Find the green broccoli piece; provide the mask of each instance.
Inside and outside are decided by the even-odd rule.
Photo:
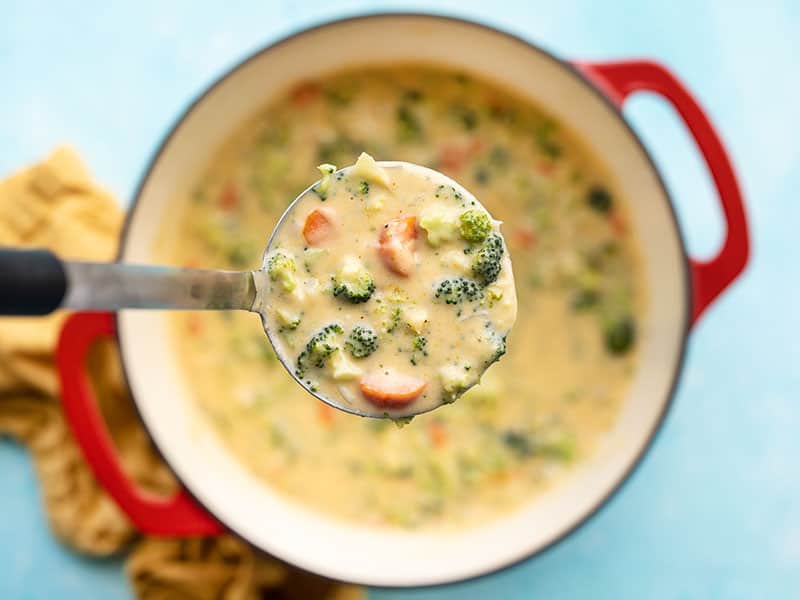
[[[453,115],[456,121],[462,125],[465,130],[469,131],[474,130],[478,123],[478,115],[474,109],[460,104],[454,104],[451,109]]]
[[[389,322],[388,323],[384,323],[385,327],[386,333],[393,333],[399,326],[401,322],[402,312],[399,307],[395,307],[392,311]]]
[[[500,359],[505,354],[507,349],[506,336],[500,336],[487,322],[486,327],[488,331],[492,349],[492,353],[486,360],[485,365],[487,368],[492,364]]]
[[[298,314],[279,307],[275,312],[277,320],[280,326],[279,331],[282,332],[296,330],[302,321],[302,313]]]
[[[321,201],[325,201],[332,181],[332,175],[336,170],[336,166],[325,162],[317,167],[322,175],[321,181],[312,187],[312,191],[316,193],[320,198]]]
[[[434,294],[436,299],[452,305],[459,304],[465,301],[473,301],[482,299],[483,295],[483,291],[480,286],[476,281],[465,278],[454,278],[442,280],[436,287]]]
[[[627,353],[631,348],[635,342],[636,334],[635,322],[630,315],[626,315],[611,321],[606,325],[604,334],[606,348],[611,354],[620,355]]]
[[[492,227],[490,220],[486,213],[478,209],[472,209],[466,211],[460,215],[459,231],[462,237],[467,241],[471,243],[479,243],[484,241],[490,234]]]
[[[563,461],[570,461],[575,455],[575,441],[573,437],[565,434],[544,436],[533,433],[511,429],[502,431],[498,432],[501,440],[508,450],[518,459],[524,459],[536,456]]]
[[[384,413],[384,418],[390,418],[398,429],[401,429],[410,424],[414,418],[414,415],[404,417],[400,417],[392,418],[388,416],[388,413]]]
[[[345,347],[354,358],[363,358],[369,356],[378,349],[378,337],[375,331],[371,327],[358,325],[353,328],[345,342]]]
[[[610,193],[605,187],[598,185],[589,188],[587,195],[587,202],[592,209],[599,213],[605,214],[609,213],[613,205],[613,200]]]
[[[502,237],[498,234],[491,234],[475,253],[472,266],[473,275],[485,286],[494,282],[498,277],[502,267],[502,259],[505,250]]]
[[[375,289],[374,281],[368,270],[356,259],[352,257],[346,258],[343,266],[337,275],[332,278],[333,282],[333,295],[344,299],[354,304],[361,303],[368,301],[372,295]]]
[[[530,437],[525,433],[512,429],[503,431],[499,433],[503,443],[508,449],[513,454],[518,458],[526,458],[534,455],[534,446]]]
[[[454,402],[465,392],[478,382],[479,376],[476,377],[474,373],[470,373],[470,365],[465,365],[447,364],[439,369],[439,373],[443,390],[442,401],[448,404]]]
[[[364,180],[362,180],[359,184],[359,193],[363,195],[365,195],[369,194],[370,186],[368,181]]]
[[[273,253],[268,260],[267,265],[267,271],[271,281],[280,283],[284,291],[289,292],[293,291],[296,287],[297,283],[294,273],[296,272],[296,265],[294,259],[289,255],[282,251],[278,250]]]
[[[412,345],[413,351],[410,360],[411,364],[417,366],[417,352],[421,353],[422,356],[428,356],[428,352],[426,348],[428,343],[427,339],[423,336],[416,336],[413,341]]]
[[[590,309],[596,306],[600,299],[600,295],[597,290],[590,288],[580,288],[574,292],[570,301],[571,308],[576,311],[582,311]]]
[[[302,352],[298,355],[295,373],[300,378],[304,377],[310,367],[320,368],[324,368],[330,358],[339,348],[337,336],[343,334],[343,328],[338,324],[334,323],[326,326],[311,337]]]
[[[397,109],[396,113],[397,127],[397,137],[400,142],[411,142],[419,140],[422,136],[423,132],[423,127],[418,118],[410,108],[406,105],[400,105]]]

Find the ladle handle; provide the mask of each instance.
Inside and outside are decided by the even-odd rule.
[[[50,313],[61,305],[67,292],[67,275],[63,263],[52,252],[45,250],[23,250],[0,248],[0,315],[44,315]]]
[[[171,267],[135,265],[120,263],[99,263],[64,261],[48,250],[0,248],[0,315],[45,315],[59,308],[114,311],[126,308],[147,309],[225,310],[230,309],[252,310],[256,295],[254,272],[242,272],[188,269]]]

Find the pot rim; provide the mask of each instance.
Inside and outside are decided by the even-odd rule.
[[[581,528],[613,499],[631,479],[652,447],[673,404],[686,358],[688,339],[691,328],[692,280],[687,246],[675,210],[673,199],[654,160],[642,141],[625,118],[620,108],[596,85],[569,61],[562,59],[538,44],[497,26],[446,13],[405,11],[385,11],[353,14],[336,18],[322,19],[287,33],[251,52],[231,66],[227,67],[188,102],[186,106],[173,121],[151,155],[138,181],[121,230],[116,260],[121,262],[133,217],[142,193],[157,162],[180,126],[211,92],[248,64],[287,42],[324,28],[344,23],[396,18],[415,18],[466,25],[500,35],[541,56],[565,70],[612,111],[630,138],[643,154],[665,199],[671,223],[680,246],[684,286],[684,318],[681,327],[681,339],[668,391],[661,402],[661,409],[641,448],[634,456],[629,466],[609,491],[597,498],[592,507],[547,543],[523,556],[506,564],[475,575],[414,587],[418,589],[434,588],[466,581],[473,581],[512,569],[552,549]],[[164,453],[150,433],[132,390],[123,344],[118,343],[123,377],[138,417],[147,432],[156,451],[178,482],[197,505],[220,521],[228,532],[259,552],[269,554],[249,539],[245,532],[234,529],[217,516],[193,492],[171,467]],[[325,576],[329,579],[346,583],[368,586],[374,589],[405,589],[411,587],[402,585],[376,586],[361,581],[341,580]],[[270,557],[302,571],[309,571],[270,553]],[[113,315],[120,336],[119,313]]]

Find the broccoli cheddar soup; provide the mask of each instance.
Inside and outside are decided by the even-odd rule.
[[[219,148],[191,192],[174,204],[175,213],[165,223],[158,250],[163,263],[230,269],[260,268],[265,239],[290,201],[315,178],[319,164],[350,165],[363,150],[379,160],[397,160],[424,165],[452,177],[475,195],[503,228],[506,249],[513,263],[518,311],[504,357],[485,372],[479,383],[450,405],[417,417],[402,429],[385,419],[365,419],[342,413],[311,397],[286,373],[266,339],[257,314],[181,312],[172,316],[174,345],[200,412],[236,457],[268,485],[296,501],[330,515],[362,524],[403,528],[468,527],[505,514],[553,484],[574,465],[589,457],[615,422],[637,365],[637,339],[647,306],[636,236],[630,225],[627,204],[597,158],[588,154],[579,139],[536,107],[508,91],[466,75],[422,66],[358,69],[303,83],[279,96]],[[398,319],[399,335],[411,342],[403,360],[415,353],[413,323]],[[297,272],[306,272],[298,257]]]
[[[324,177],[299,198],[274,232],[265,264],[266,274],[259,277],[259,307],[276,350],[303,385],[339,407],[365,415],[399,418],[421,413],[455,401],[479,380],[484,371],[506,353],[506,338],[516,316],[516,298],[511,264],[499,226],[468,191],[440,172],[405,162],[377,162],[364,152],[354,166],[337,171],[330,163],[319,166]]]

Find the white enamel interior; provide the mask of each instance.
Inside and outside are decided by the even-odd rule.
[[[514,513],[483,527],[455,533],[395,533],[363,528],[325,518],[279,496],[240,465],[198,415],[171,348],[164,315],[141,311],[120,314],[119,329],[125,366],[138,408],[159,449],[185,485],[217,518],[258,547],[300,567],[332,578],[386,586],[413,586],[446,582],[483,574],[527,556],[551,542],[581,521],[620,483],[646,445],[668,401],[688,321],[682,245],[666,198],[647,157],[614,111],[565,66],[517,40],[479,26],[434,17],[382,16],[336,23],[300,34],[253,58],[213,88],[180,123],[155,162],[138,199],[124,244],[123,261],[152,262],[152,247],[165,204],[185,191],[219,143],[243,120],[296,80],[344,67],[376,62],[425,61],[458,67],[514,88],[530,97],[582,136],[596,155],[603,158],[632,205],[634,225],[642,240],[650,299],[649,319],[641,326],[641,364],[616,427],[594,457],[577,467],[561,484]]]

